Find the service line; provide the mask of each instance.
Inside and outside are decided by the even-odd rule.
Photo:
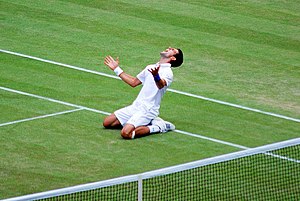
[[[40,119],[50,117],[56,116],[60,115],[74,112],[82,110],[84,110],[84,108],[76,108],[78,109],[69,110],[55,113],[43,115],[42,116],[38,116],[24,119],[14,121],[3,123],[0,124],[0,127],[13,124],[25,122],[32,121],[38,119]]]

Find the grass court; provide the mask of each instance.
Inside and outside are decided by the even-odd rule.
[[[299,137],[300,133],[300,1],[208,1],[204,0],[192,1],[158,1],[118,0],[114,1],[58,0],[47,1],[37,0],[0,0],[0,42],[0,71],[0,153],[1,157],[0,174],[0,199],[18,196],[140,173],[224,154]],[[135,140],[122,140],[118,130],[107,130],[102,127],[102,121],[107,114],[132,103],[141,87],[133,89],[118,79],[109,76],[115,74],[102,63],[105,56],[119,57],[121,66],[125,72],[135,76],[147,65],[158,62],[160,52],[169,46],[181,48],[184,53],[184,65],[174,71],[174,81],[163,99],[160,111],[160,116],[176,125],[177,132],[153,135]],[[188,135],[183,132],[199,136]]]

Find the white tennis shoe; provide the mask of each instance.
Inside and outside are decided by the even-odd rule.
[[[158,126],[160,128],[160,132],[163,133],[170,131],[175,130],[175,125],[169,122],[165,121],[159,117],[156,117],[156,118],[152,120],[151,124],[154,125]]]
[[[171,131],[175,130],[175,125],[170,122],[166,121],[165,122],[167,131]]]

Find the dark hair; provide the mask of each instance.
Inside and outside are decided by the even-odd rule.
[[[183,54],[181,50],[180,49],[176,49],[178,50],[178,53],[175,55],[173,56],[177,59],[175,60],[170,61],[171,66],[174,67],[179,67],[183,62]]]

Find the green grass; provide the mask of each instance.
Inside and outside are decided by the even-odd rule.
[[[160,51],[169,46],[179,47],[184,51],[185,59],[183,67],[174,70],[174,82],[170,88],[300,119],[300,32],[299,1],[174,1],[93,1],[55,0],[51,1],[31,0],[0,0],[0,48],[110,74],[114,74],[102,63],[105,55],[119,56],[122,68],[128,73],[135,75],[148,64],[157,62]],[[0,174],[0,199],[138,173],[236,151],[236,148],[172,132],[165,135],[154,135],[132,141],[122,140],[117,130],[104,130],[101,125],[104,115],[87,111],[78,111],[73,113],[0,127],[0,153],[1,157]],[[139,92],[140,87],[133,89],[118,80],[73,70],[42,62],[1,53],[0,78],[1,86],[100,110],[110,112],[131,103]],[[163,118],[173,122],[178,129],[250,147],[254,147],[298,137],[300,133],[299,123],[168,92],[163,99],[160,112]],[[75,108],[18,94],[0,90],[0,124],[7,122],[69,110]]]

